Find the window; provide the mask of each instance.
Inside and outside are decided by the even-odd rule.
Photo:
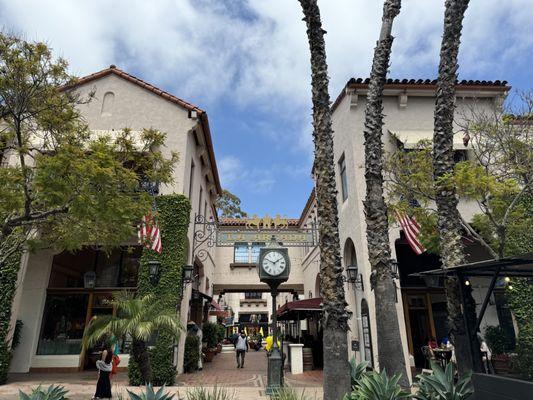
[[[200,187],[199,198],[198,208],[197,210],[198,214],[201,214],[201,210],[203,197],[203,189],[204,188]]]
[[[260,248],[265,246],[265,243],[255,242],[251,244],[251,246],[246,243],[236,243],[234,247],[234,263],[257,263],[259,258]]]
[[[234,247],[234,262],[237,263],[248,263],[248,244],[246,243],[236,243]]]
[[[262,299],[262,293],[260,292],[245,292],[245,299],[249,299],[252,300]]]
[[[188,196],[191,201],[192,198],[192,192],[193,188],[194,178],[195,165],[193,160],[191,160],[191,164],[189,182],[189,187]]]
[[[347,182],[346,167],[345,158],[344,153],[338,163],[339,167],[339,171],[341,182],[341,191],[343,203],[348,197],[348,189]]]

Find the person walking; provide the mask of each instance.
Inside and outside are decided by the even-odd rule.
[[[96,361],[96,366],[98,370],[98,379],[95,393],[92,399],[112,399],[110,376],[112,369],[112,365],[113,351],[112,347],[110,343],[106,343],[103,348],[101,359]]]
[[[248,347],[249,349],[247,337],[244,332],[241,332],[240,337],[239,335],[235,343],[236,354],[237,364],[237,368],[244,368],[245,353],[248,352]]]

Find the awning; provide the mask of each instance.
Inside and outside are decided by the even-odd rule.
[[[299,320],[308,318],[310,316],[319,314],[322,310],[322,298],[312,298],[310,299],[300,300],[289,302],[280,307],[277,311],[278,320]]]
[[[433,130],[395,130],[389,132],[400,141],[403,145],[405,149],[411,149],[416,148],[419,142],[423,140],[432,142],[433,138]],[[464,134],[461,132],[459,132],[454,135],[453,140],[453,146],[454,150],[468,150],[471,146],[472,141],[471,140],[468,146],[464,146],[463,139]]]
[[[211,306],[217,311],[222,311],[222,309],[220,305],[213,299],[211,302]]]

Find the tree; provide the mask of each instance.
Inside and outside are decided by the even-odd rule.
[[[89,323],[84,333],[83,342],[83,349],[87,349],[113,337],[120,338],[132,337],[132,354],[140,370],[144,384],[152,383],[152,371],[148,349],[147,342],[152,336],[162,329],[172,333],[177,340],[182,329],[179,321],[179,317],[174,309],[161,310],[155,295],[149,295],[135,298],[133,294],[126,292],[116,294],[110,302],[116,315],[104,315],[94,316]]]
[[[221,194],[218,198],[216,202],[216,207],[218,212],[218,216],[222,218],[245,218],[248,216],[246,212],[241,209],[241,200],[235,195],[228,190],[223,189]]]
[[[458,203],[455,186],[448,179],[453,173],[454,164],[453,149],[453,124],[455,104],[455,87],[458,67],[457,60],[464,15],[470,0],[445,0],[444,30],[441,46],[434,118],[433,161],[433,170],[436,189],[436,200],[440,241],[440,253],[443,267],[448,268],[462,264],[466,261],[462,243],[461,218],[457,207]],[[445,279],[448,319],[448,328],[453,342],[460,373],[474,368],[477,372],[481,370],[480,347],[476,335],[470,335],[476,322],[475,302],[472,296],[470,286],[465,286],[457,276],[450,276]],[[464,312],[461,306],[461,297],[465,305]]]
[[[382,25],[379,39],[375,48],[366,103],[364,136],[365,140],[365,164],[366,198],[364,202],[369,259],[373,273],[372,284],[375,294],[378,348],[379,367],[388,371],[393,374],[402,374],[402,386],[409,386],[403,353],[397,350],[402,348],[400,331],[396,306],[396,287],[392,273],[388,225],[387,208],[383,194],[383,145],[382,141],[383,111],[382,97],[389,63],[393,38],[391,34],[393,21],[400,11],[401,0],[385,0],[383,10]]]
[[[153,129],[145,129],[137,139],[127,128],[113,137],[92,135],[76,107],[92,98],[80,98],[72,87],[76,80],[67,73],[67,62],[62,59],[54,59],[50,49],[43,43],[31,43],[14,36],[0,34],[0,113],[2,120],[0,127],[0,274],[1,310],[0,347],[9,342],[8,331],[12,302],[19,268],[21,251],[32,250],[43,247],[70,250],[78,249],[87,244],[112,247],[135,235],[135,227],[145,213],[151,209],[152,198],[142,188],[143,181],[165,184],[171,182],[171,174],[177,155],[173,153],[167,160],[159,150],[164,146],[165,134]],[[7,363],[3,362],[1,370],[6,370]],[[0,360],[6,352],[0,350]]]
[[[320,11],[316,0],[299,0],[302,7],[306,24],[311,56],[311,66],[314,138],[315,150],[314,170],[316,178],[317,210],[319,221],[319,242],[321,258],[320,270],[321,284],[321,293],[323,300],[323,333],[325,338],[324,345],[324,400],[338,400],[350,391],[350,368],[348,360],[347,332],[350,315],[347,309],[342,278],[342,269],[340,257],[340,245],[338,227],[338,215],[334,164],[333,137],[327,69],[324,34],[320,17]]]

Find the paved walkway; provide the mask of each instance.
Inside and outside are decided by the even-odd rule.
[[[176,386],[170,387],[169,392],[177,394],[175,400],[185,399],[188,391],[201,386],[209,389],[215,386],[222,387],[227,387],[230,392],[235,394],[235,400],[267,400],[264,392],[267,380],[266,376],[267,364],[265,352],[249,351],[246,356],[244,369],[237,369],[234,353],[218,354],[212,362],[204,364],[204,370],[195,373],[179,375],[176,380]],[[65,386],[69,391],[69,400],[89,400],[94,393],[97,376],[95,371],[71,373],[10,374],[8,385],[0,386],[0,400],[18,400],[18,389],[28,393],[33,388],[41,384],[45,387],[52,384]],[[309,371],[299,375],[285,374],[285,381],[287,386],[295,388],[298,392],[304,391],[309,400],[320,400],[322,396],[322,371]],[[127,372],[121,372],[111,380],[115,399],[128,399],[126,389],[139,393],[140,388],[127,386]]]

